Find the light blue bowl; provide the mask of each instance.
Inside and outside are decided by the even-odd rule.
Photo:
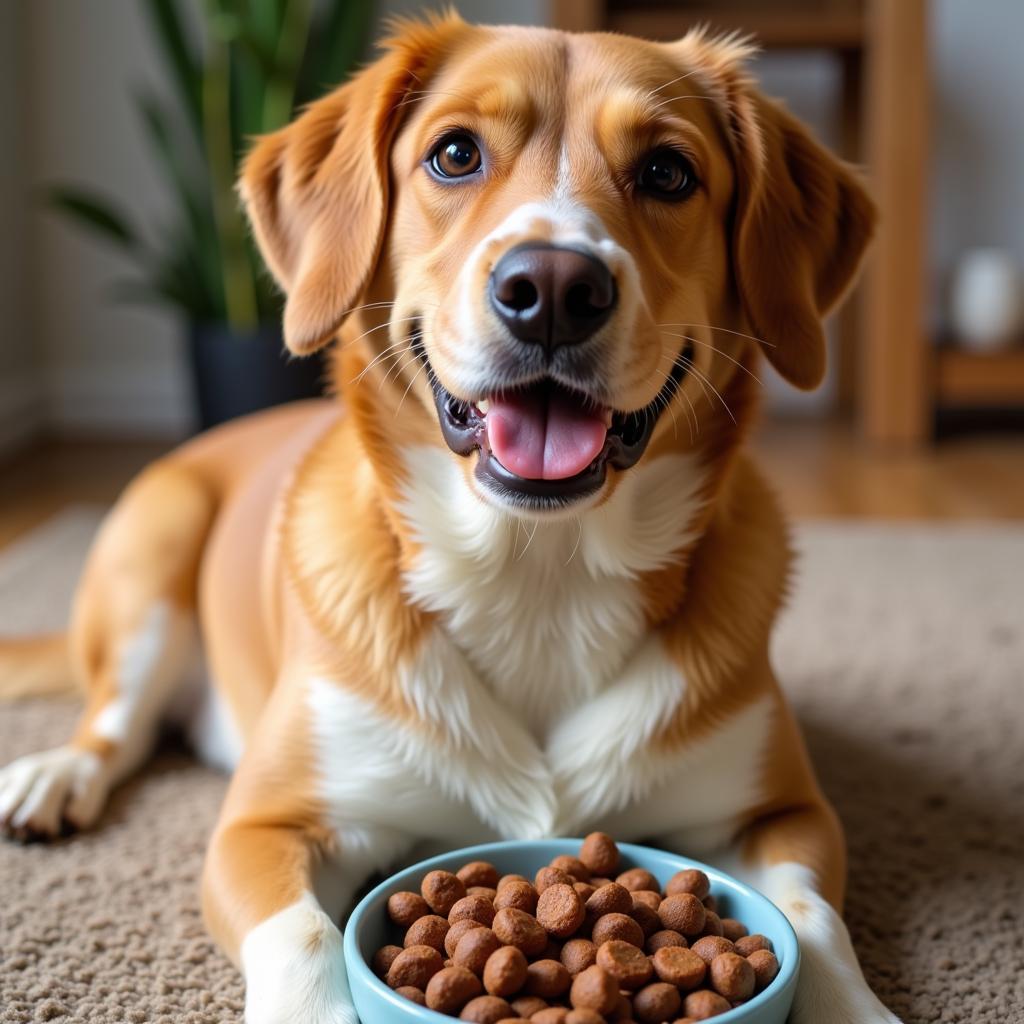
[[[530,876],[560,854],[578,855],[581,839],[557,839],[539,841],[506,841],[461,849],[426,860],[397,873],[366,895],[351,913],[344,935],[344,953],[354,1004],[363,1024],[451,1024],[452,1018],[417,1005],[392,991],[374,975],[368,964],[376,950],[394,939],[386,911],[387,899],[397,891],[419,891],[421,878],[429,871],[439,869],[454,871],[469,861],[484,860],[494,864],[499,872]],[[703,863],[642,846],[619,844],[624,867],[647,868],[664,887],[670,877],[684,868],[698,868],[707,873],[722,916],[739,918],[752,932],[769,936],[781,967],[778,975],[768,988],[743,1005],[713,1019],[718,1024],[784,1024],[793,1000],[801,958],[795,933],[782,912],[757,891]]]

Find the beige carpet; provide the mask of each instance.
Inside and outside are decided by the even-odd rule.
[[[792,604],[778,631],[774,658],[801,714],[822,781],[846,823],[852,856],[848,919],[869,979],[882,997],[906,1022],[1024,1023],[1024,528],[827,524],[801,528],[802,561]],[[151,1021],[202,1024],[238,1020],[243,991],[235,973],[203,934],[195,882],[224,781],[180,752],[166,751],[147,773],[118,793],[97,832],[47,847],[0,844],[0,1021]],[[87,511],[69,514],[0,559],[0,630],[61,619],[69,586],[94,520]],[[62,740],[75,711],[65,701],[0,707],[0,761]]]

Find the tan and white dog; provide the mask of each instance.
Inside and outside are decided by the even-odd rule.
[[[426,838],[449,843],[581,833],[597,828],[716,861],[766,892],[793,921],[805,958],[793,1019],[801,1024],[878,1024],[895,1020],[866,986],[840,916],[845,872],[842,832],[813,775],[800,734],[768,663],[768,636],[784,593],[790,557],[785,527],[771,493],[743,453],[762,357],[802,389],[819,382],[825,361],[821,319],[853,279],[872,228],[873,208],[856,176],[751,84],[743,43],[695,32],[672,44],[538,29],[473,27],[449,16],[401,26],[379,60],[252,151],[240,187],[260,248],[286,295],[286,343],[300,356],[339,338],[333,368],[337,399],[272,410],[201,436],[151,467],[130,487],[104,524],[81,583],[70,633],[70,659],[88,704],[68,744],[15,762],[0,773],[0,816],[10,830],[50,835],[95,823],[111,789],[144,762],[162,718],[184,720],[200,754],[234,773],[207,860],[202,892],[209,928],[246,975],[249,1022],[354,1022],[336,922],[356,887]],[[42,646],[7,646],[2,669],[8,689],[39,668]]]

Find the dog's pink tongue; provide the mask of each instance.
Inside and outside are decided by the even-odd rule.
[[[487,438],[492,453],[505,468],[523,478],[553,480],[569,478],[583,471],[600,453],[605,442],[607,427],[599,410],[586,409],[577,396],[551,389],[535,388],[528,391],[490,398],[486,416]]]

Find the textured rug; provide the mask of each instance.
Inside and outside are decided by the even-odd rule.
[[[1021,1024],[1024,1015],[1024,527],[819,524],[799,528],[800,565],[789,609],[778,626],[775,662],[800,714],[823,785],[838,808],[848,831],[851,867],[847,918],[868,979],[885,1002],[908,1023]],[[203,934],[196,888],[203,851],[225,782],[178,750],[165,750],[144,774],[117,793],[98,831],[47,847],[0,844],[0,1021],[125,1021],[200,1024],[239,1020],[243,997],[239,977]],[[91,510],[74,510],[0,555],[0,631],[14,631],[59,623],[96,516]],[[40,701],[0,707],[0,761],[59,742],[67,735],[76,709],[71,701]]]

